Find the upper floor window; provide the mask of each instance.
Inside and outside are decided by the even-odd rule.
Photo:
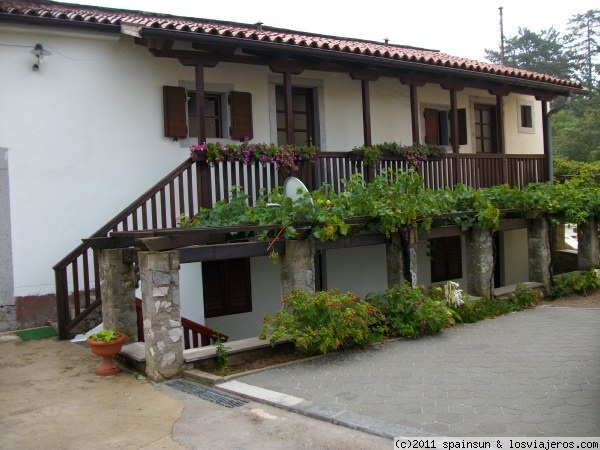
[[[253,139],[252,106],[252,97],[250,93],[244,92],[229,91],[229,94],[210,92],[205,94],[205,114],[206,138],[227,138],[235,140]],[[199,125],[197,98],[195,91],[183,87],[163,86],[164,135],[175,139],[193,137],[197,137]]]
[[[531,102],[525,101],[517,101],[518,109],[517,107],[518,123],[518,131],[522,133],[534,133],[534,123],[533,106]]]
[[[205,118],[206,134],[208,138],[223,138],[223,120],[222,97],[220,94],[210,93],[205,93]],[[189,137],[198,137],[198,118],[196,94],[194,91],[188,91],[187,103],[188,109]]]

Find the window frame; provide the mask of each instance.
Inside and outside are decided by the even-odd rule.
[[[518,132],[520,133],[535,134],[535,116],[533,104],[533,101],[529,100],[521,99],[517,99],[517,124]],[[523,126],[523,108],[529,108],[530,114],[531,126]]]
[[[205,101],[209,101],[211,100],[216,101],[216,110],[219,113],[213,116],[206,114],[205,119],[206,121],[213,120],[219,125],[214,127],[217,131],[215,136],[209,136],[207,132],[207,138],[212,139],[223,139],[225,136],[224,123],[226,122],[225,118],[225,114],[228,110],[222,106],[227,103],[224,98],[228,94],[211,92],[205,92]],[[188,133],[188,138],[197,138],[197,127],[192,125],[194,118],[197,123],[197,114],[192,115],[190,111],[190,100],[192,96],[196,99],[196,103],[197,105],[196,91],[186,89],[186,97]],[[212,128],[207,126],[207,131]],[[194,128],[195,134],[191,134]]]

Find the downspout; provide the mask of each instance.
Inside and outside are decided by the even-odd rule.
[[[552,131],[550,121],[550,117],[556,113],[560,111],[569,105],[573,101],[570,94],[566,99],[565,103],[556,107],[549,109],[546,114],[545,133],[547,142],[548,152],[548,162],[549,166],[548,169],[549,183],[553,185],[553,178],[554,174],[553,165],[553,148]]]

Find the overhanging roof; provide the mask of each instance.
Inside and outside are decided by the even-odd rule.
[[[269,51],[297,57],[301,56],[332,61],[339,63],[361,65],[389,70],[410,70],[447,76],[453,76],[516,85],[560,95],[583,92],[581,83],[539,73],[449,55],[439,51],[361,40],[301,32],[264,26],[175,16],[153,13],[67,4],[45,1],[0,1],[0,21],[61,27],[70,27],[119,33],[125,28],[138,30],[140,36],[160,38]]]

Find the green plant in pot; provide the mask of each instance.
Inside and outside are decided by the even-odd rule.
[[[102,358],[102,359],[96,370],[96,375],[103,376],[113,375],[119,372],[120,370],[113,358],[121,349],[126,339],[126,334],[109,329],[105,329],[90,336],[86,339],[86,343],[90,346],[91,352]]]

